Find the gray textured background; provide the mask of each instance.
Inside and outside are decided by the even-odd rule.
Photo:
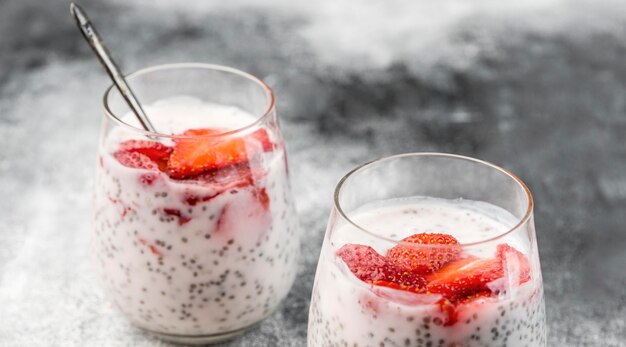
[[[157,63],[196,61],[230,65],[259,75],[275,88],[286,137],[303,238],[300,274],[288,298],[269,320],[226,346],[304,346],[310,290],[335,183],[351,166],[380,156],[408,151],[443,151],[470,155],[504,165],[528,183],[536,199],[536,220],[546,292],[550,346],[626,346],[626,36],[626,6],[618,1],[548,0],[516,4],[499,1],[323,1],[309,5],[286,1],[230,1],[228,5],[205,1],[117,1],[82,1],[126,72]],[[160,346],[167,345],[133,330],[110,305],[102,293],[89,251],[91,196],[101,112],[100,99],[108,81],[70,20],[66,1],[0,0],[0,303],[0,346]]]

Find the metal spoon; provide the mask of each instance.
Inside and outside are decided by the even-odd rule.
[[[127,83],[125,79],[104,45],[95,28],[82,8],[73,2],[70,2],[70,13],[74,18],[79,29],[105,69],[126,102],[136,116],[144,129],[151,132],[157,132],[145,113],[136,97]]]

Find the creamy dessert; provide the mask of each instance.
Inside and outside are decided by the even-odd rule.
[[[187,336],[201,336],[231,333],[258,322],[271,313],[287,294],[293,282],[297,264],[298,237],[295,216],[290,194],[284,148],[279,133],[263,124],[232,133],[227,132],[245,127],[255,122],[255,118],[238,108],[207,103],[188,97],[180,97],[160,101],[144,108],[159,133],[177,136],[149,137],[120,126],[113,127],[106,135],[102,144],[96,183],[95,248],[113,301],[134,324],[156,333]],[[121,120],[135,125],[133,117],[129,114]]]
[[[365,231],[346,223],[329,232],[324,242],[313,290],[308,329],[308,346],[443,346],[447,347],[510,346],[545,346],[545,319],[541,278],[538,264],[529,256],[532,247],[527,240],[514,233],[486,242],[480,242],[504,233],[516,225],[517,219],[505,210],[483,202],[416,197],[386,201],[364,206],[350,214],[351,220]]]

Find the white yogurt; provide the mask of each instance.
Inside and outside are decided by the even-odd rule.
[[[442,296],[417,294],[381,287],[373,286],[361,281],[351,273],[341,258],[336,256],[337,250],[347,243],[369,245],[384,255],[392,244],[345,224],[330,231],[330,236],[325,239],[316,275],[309,318],[308,347],[344,345],[353,346],[531,346],[545,346],[545,317],[540,273],[533,272],[531,280],[519,287],[511,288],[497,299],[479,299],[469,304],[458,307],[458,320],[454,325],[445,326],[434,322],[446,320],[436,303]],[[462,200],[447,200],[431,198],[412,198],[388,201],[363,207],[350,214],[352,221],[376,234],[396,240],[421,232],[452,234],[462,243],[485,240],[508,230],[516,224],[516,218],[501,208],[482,202]],[[492,243],[481,244],[463,251],[481,257],[493,257],[498,244],[507,243],[528,256],[531,248],[527,240],[512,234]]]
[[[250,326],[270,314],[287,294],[293,282],[296,270],[298,243],[297,226],[288,182],[284,152],[282,145],[256,159],[261,170],[255,170],[254,184],[230,189],[218,195],[214,187],[186,181],[171,180],[165,173],[125,167],[112,156],[122,141],[133,138],[146,139],[118,126],[108,133],[102,146],[96,184],[95,248],[114,302],[131,321],[142,328],[159,333],[190,336],[223,334]],[[237,129],[254,122],[254,117],[237,108],[205,103],[188,96],[160,101],[145,108],[156,129],[163,133],[179,134],[188,129],[211,128]],[[269,199],[269,207],[264,206],[260,194],[266,194]],[[137,122],[130,114],[123,121],[133,124]],[[151,175],[151,183],[147,185],[141,175]]]

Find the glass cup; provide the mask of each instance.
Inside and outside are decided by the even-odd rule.
[[[545,315],[541,273],[532,213],[533,203],[530,192],[521,180],[511,173],[490,163],[462,156],[432,153],[414,153],[388,157],[365,164],[348,173],[339,183],[335,191],[334,202],[317,269],[310,307],[308,331],[308,346],[469,346],[546,346]]]
[[[99,158],[95,188],[95,249],[112,301],[133,324],[164,339],[184,343],[212,343],[233,337],[269,316],[289,291],[296,273],[299,238],[288,178],[287,163],[272,90],[258,78],[232,68],[202,64],[174,64],[148,68],[130,75],[128,81],[158,132],[153,134],[140,128],[116,89],[109,87],[104,96],[105,115],[100,139]]]

